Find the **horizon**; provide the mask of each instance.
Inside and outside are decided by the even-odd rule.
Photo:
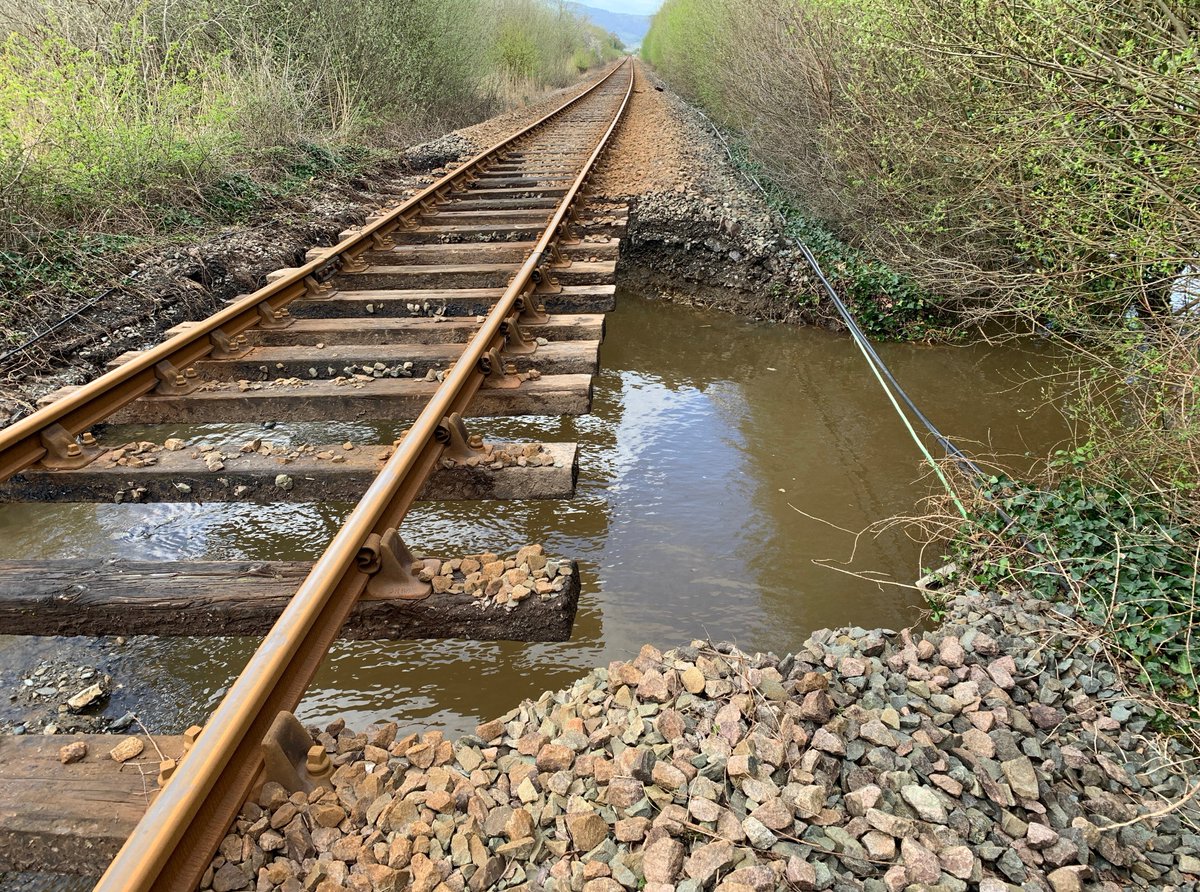
[[[603,9],[610,12],[627,14],[652,16],[661,7],[663,0],[578,0],[583,5]]]

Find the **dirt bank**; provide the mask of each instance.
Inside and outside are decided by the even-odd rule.
[[[806,298],[816,293],[807,265],[785,238],[759,193],[752,190],[730,162],[725,149],[702,117],[639,62],[634,95],[607,157],[601,163],[594,182],[597,193],[631,202],[628,236],[622,245],[620,281],[629,288],[679,302],[713,307],[752,317],[780,321],[823,323],[827,318]]]
[[[0,371],[0,419],[6,424],[31,411],[37,398],[61,385],[85,382],[99,374],[110,359],[130,349],[144,349],[161,341],[166,330],[181,321],[203,318],[220,308],[226,301],[263,285],[267,272],[300,262],[309,246],[333,244],[340,230],[363,221],[370,210],[393,203],[428,179],[429,173],[398,162],[381,165],[369,176],[330,179],[313,186],[311,193],[265,209],[253,225],[224,228],[196,244],[141,251],[135,255],[105,258],[110,265],[124,274],[97,302],[61,328],[6,361]],[[22,322],[25,331],[41,333],[69,312],[64,306],[60,314]]]

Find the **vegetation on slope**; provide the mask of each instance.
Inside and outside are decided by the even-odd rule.
[[[1080,595],[1086,616],[1108,616],[1122,652],[1153,664],[1144,675],[1159,687],[1195,696],[1192,672],[1200,454],[1195,446],[1200,427],[1200,330],[1192,305],[1200,296],[1200,14],[1184,0],[1093,2],[1086,0],[788,0],[667,0],[643,45],[643,54],[669,81],[742,136],[749,156],[798,208],[969,323],[1002,321],[1063,341],[1084,358],[1087,371],[1071,379],[1080,440],[1043,485],[1007,489],[1009,523],[983,511],[986,548],[963,555],[994,555],[998,535],[1020,544],[1031,534],[1065,556],[1070,590]],[[1021,573],[1043,564],[1023,549],[1001,563],[976,562],[977,573]]]
[[[414,140],[480,119],[548,88],[565,85],[620,52],[615,39],[561,8],[539,0],[366,0],[350,3],[327,0],[208,0],[204,3],[137,0],[79,3],[72,0],[0,1],[0,282],[10,298],[32,286],[70,278],[80,244],[115,244],[120,234],[174,233],[212,221],[235,222],[328,172],[353,172]]]

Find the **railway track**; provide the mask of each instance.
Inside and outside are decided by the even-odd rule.
[[[291,715],[328,649],[361,602],[419,604],[432,590],[402,541],[403,520],[414,501],[441,487],[453,497],[494,497],[500,476],[509,472],[510,497],[570,494],[575,459],[573,444],[534,445],[508,463],[468,430],[464,417],[482,414],[573,414],[587,411],[604,311],[610,308],[621,208],[582,208],[589,179],[628,102],[633,86],[633,64],[626,59],[554,111],[450,172],[399,206],[370,220],[331,248],[314,248],[304,265],[269,276],[269,284],[203,321],[179,326],[159,347],[123,357],[96,381],[57,393],[35,413],[0,432],[0,500],[113,500],[114,486],[129,501],[191,497],[265,502],[328,498],[366,489],[319,559],[288,578],[302,579],[240,675],[180,760],[95,888],[104,892],[194,889],[245,800],[265,776],[290,778],[292,786],[305,790],[328,773],[327,760]],[[125,422],[176,425],[216,422],[383,420],[414,419],[402,438],[350,457],[317,446],[290,456],[286,475],[269,461],[195,460],[167,442],[146,462],[96,440],[95,426]],[[85,622],[70,629],[100,634],[114,630]],[[89,613],[86,603],[69,606],[75,621]],[[30,563],[25,579],[49,572]],[[88,572],[59,562],[63,575]],[[28,604],[12,615],[38,615]]]

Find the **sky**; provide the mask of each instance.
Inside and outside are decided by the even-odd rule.
[[[663,0],[580,0],[583,4],[615,12],[635,14],[652,15],[662,4]]]

